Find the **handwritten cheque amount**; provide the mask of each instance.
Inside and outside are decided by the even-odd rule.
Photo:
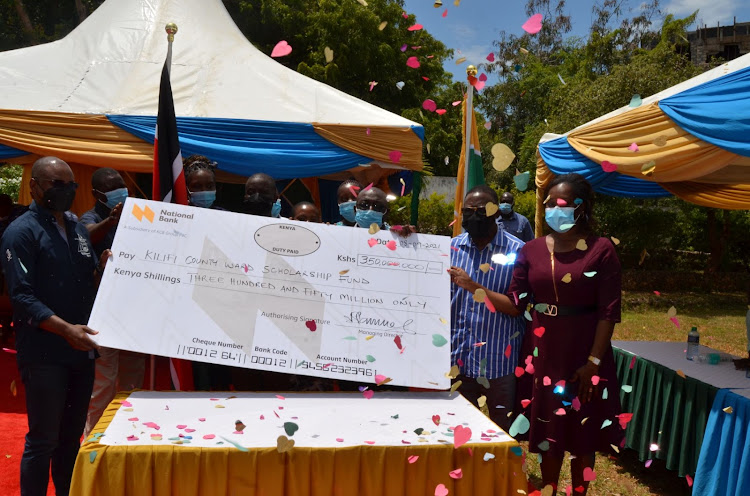
[[[128,198],[113,243],[113,259],[108,262],[88,326],[100,331],[95,339],[103,346],[177,358],[287,373],[374,383],[376,374],[386,376],[396,385],[443,389],[451,386],[444,373],[450,368],[450,301],[449,258],[450,241],[447,237],[415,234],[403,239],[386,230],[371,235],[364,229],[290,221]]]

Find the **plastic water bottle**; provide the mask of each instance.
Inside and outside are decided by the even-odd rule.
[[[687,342],[687,347],[686,358],[692,361],[695,357],[699,355],[699,334],[696,326],[692,328],[688,335]]]

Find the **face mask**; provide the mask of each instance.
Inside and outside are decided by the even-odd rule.
[[[351,223],[355,223],[355,213],[354,208],[356,204],[356,201],[349,201],[347,202],[341,203],[337,206],[339,206],[339,212],[342,217],[347,221]]]
[[[68,183],[63,186],[54,186],[44,191],[42,202],[47,209],[57,212],[65,212],[71,208],[76,192],[76,185]]]
[[[216,190],[210,190],[208,191],[202,191],[190,192],[190,200],[191,204],[197,207],[204,208],[208,208],[212,206],[215,201],[216,197]]]
[[[272,206],[271,213],[271,217],[275,218],[279,218],[280,217],[281,209],[281,203],[280,199],[277,199],[275,203]]]
[[[105,205],[110,209],[114,208],[117,204],[122,203],[128,198],[128,188],[120,188],[104,193],[103,193],[106,197]]]
[[[499,209],[501,213],[507,215],[507,214],[511,213],[513,208],[511,204],[507,203],[500,203],[499,205]]]
[[[462,226],[472,239],[486,239],[492,234],[493,228],[496,224],[495,219],[491,217],[472,214],[471,216],[462,218]]]
[[[364,228],[369,228],[373,223],[381,226],[383,221],[384,213],[373,210],[356,210],[355,217],[355,221],[358,226]]]
[[[550,228],[559,233],[564,233],[570,230],[576,224],[575,211],[576,207],[561,207],[557,206],[553,208],[545,208],[545,219]]]
[[[272,213],[273,200],[267,196],[262,195],[258,193],[254,193],[251,195],[247,196],[244,200],[245,209],[247,213],[260,216],[270,217]]]

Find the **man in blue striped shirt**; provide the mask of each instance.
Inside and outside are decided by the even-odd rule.
[[[494,310],[492,303],[499,293],[506,293],[511,282],[516,254],[524,244],[521,240],[501,229],[496,225],[498,196],[489,186],[478,186],[467,192],[462,213],[464,233],[454,238],[451,243],[451,286],[452,325],[451,334],[452,362],[459,366],[460,375],[456,379],[462,381],[459,391],[472,402],[485,395],[491,419],[507,432],[512,421],[516,379],[514,374],[525,324],[522,317],[512,317]],[[488,203],[494,212],[487,212]],[[485,304],[484,299],[490,299],[490,305]]]

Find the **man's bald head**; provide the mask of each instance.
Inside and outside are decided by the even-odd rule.
[[[53,156],[47,156],[37,159],[32,166],[31,175],[33,179],[61,179],[67,181],[73,181],[73,173],[68,164],[63,160]],[[69,177],[58,177],[52,178],[51,175],[69,175]]]
[[[514,204],[514,195],[510,192],[504,192],[501,197],[500,202],[503,203],[508,203],[512,205]]]
[[[258,193],[262,195],[272,195],[275,199],[278,195],[275,180],[270,175],[263,173],[257,173],[250,176],[246,182],[245,187],[245,194],[248,196],[254,193]]]

